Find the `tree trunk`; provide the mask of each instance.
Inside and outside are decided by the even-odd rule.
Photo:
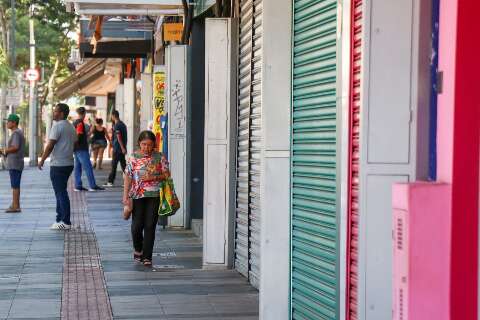
[[[46,139],[48,139],[51,127],[52,119],[52,114],[54,99],[54,88],[55,82],[60,65],[60,57],[58,56],[57,55],[53,71],[49,79],[48,83],[47,92],[48,92],[47,97],[46,123],[46,135],[44,141],[44,143]]]
[[[0,28],[2,35],[0,44],[2,48],[4,53],[7,54],[8,52],[8,35],[9,27],[7,22],[6,13],[3,7],[0,6]]]

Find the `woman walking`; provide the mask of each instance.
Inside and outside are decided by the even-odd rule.
[[[158,213],[160,202],[159,195],[161,182],[170,176],[168,165],[168,161],[162,153],[154,151],[156,143],[155,135],[150,131],[144,131],[139,134],[138,142],[139,150],[134,152],[128,159],[124,179],[124,185],[123,202],[125,206],[132,206],[133,210],[132,215],[132,223],[131,228],[134,250],[133,256],[135,260],[141,262],[146,266],[152,266],[152,254],[154,245],[156,226],[159,218]]]
[[[98,118],[94,121],[96,122],[94,126],[92,126],[91,133],[92,136],[91,141],[92,141],[93,159],[94,159],[93,168],[98,168],[100,171],[102,168],[102,166],[104,151],[108,144],[107,140],[108,138],[107,130],[103,125],[103,119]]]

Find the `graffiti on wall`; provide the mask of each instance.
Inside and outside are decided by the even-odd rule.
[[[178,79],[173,82],[171,90],[171,98],[172,126],[171,128],[173,133],[181,135],[185,135],[185,109],[184,88],[184,84],[182,80]]]

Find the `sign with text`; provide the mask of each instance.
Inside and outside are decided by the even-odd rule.
[[[164,35],[163,40],[166,41],[181,41],[182,37],[183,29],[183,23],[165,23],[163,26]]]
[[[21,81],[18,76],[10,76],[7,82],[6,89],[6,105],[13,106],[18,106],[21,104],[22,100],[22,86]]]
[[[153,131],[156,137],[157,143],[157,149],[165,154],[165,156],[168,156],[168,141],[167,136],[168,132],[167,127],[167,112],[165,104],[165,93],[166,75],[165,71],[161,71],[155,70],[153,77],[153,119]]]

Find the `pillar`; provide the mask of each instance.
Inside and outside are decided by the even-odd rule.
[[[479,28],[477,18],[480,7],[480,2],[471,0],[458,1],[442,0],[440,7],[439,71],[443,73],[443,84],[438,99],[438,181],[451,184],[451,286],[450,290],[451,306],[451,319],[477,319],[478,273],[478,199],[479,169],[479,117],[480,101],[478,97],[478,76],[480,72],[480,65],[478,61],[478,54],[480,50],[478,39]]]

